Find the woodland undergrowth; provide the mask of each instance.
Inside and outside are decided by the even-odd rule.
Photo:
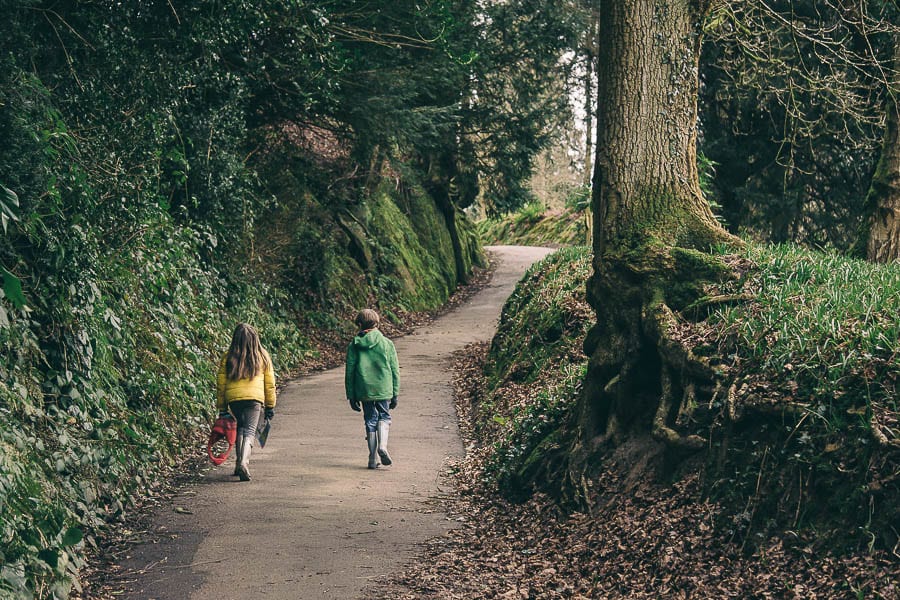
[[[709,405],[685,407],[674,424],[681,434],[702,435],[709,443],[695,454],[674,453],[647,432],[603,452],[583,493],[580,509],[560,502],[563,483],[553,465],[569,438],[586,360],[577,350],[592,319],[580,286],[589,267],[589,251],[577,248],[558,252],[531,270],[509,300],[493,343],[460,355],[456,382],[461,423],[467,442],[467,457],[453,468],[459,492],[447,508],[462,526],[429,545],[426,558],[392,580],[390,592],[401,598],[648,598],[671,597],[777,598],[895,598],[900,572],[897,543],[898,480],[896,439],[897,312],[900,270],[789,246],[749,246],[739,254],[718,249],[737,277],[679,316],[671,337],[717,369],[722,388]]]

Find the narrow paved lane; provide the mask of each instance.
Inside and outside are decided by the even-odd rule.
[[[393,467],[366,470],[367,453],[361,416],[349,409],[343,393],[343,369],[334,369],[290,382],[280,394],[273,431],[265,449],[253,451],[251,483],[240,483],[230,476],[232,462],[210,472],[197,483],[187,487],[154,518],[153,539],[136,547],[124,566],[133,576],[126,597],[143,599],[279,599],[302,600],[317,598],[356,600],[382,574],[395,569],[415,554],[417,545],[453,526],[431,501],[441,493],[441,471],[446,458],[462,454],[450,384],[450,354],[472,342],[491,339],[504,301],[528,266],[551,251],[538,248],[494,247],[499,264],[491,283],[462,306],[411,335],[395,340],[401,365],[401,393],[392,428],[390,445]]]

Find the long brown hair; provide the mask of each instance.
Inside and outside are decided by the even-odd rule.
[[[226,361],[226,372],[228,380],[252,379],[269,366],[270,358],[261,345],[258,334],[252,326],[244,323],[239,323],[234,330]]]

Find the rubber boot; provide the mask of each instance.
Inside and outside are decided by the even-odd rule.
[[[387,448],[389,436],[390,421],[380,420],[377,425],[378,443],[378,452],[382,464],[386,466],[391,465],[392,461],[389,455]]]
[[[252,448],[252,440],[253,436],[245,436],[242,441],[241,448],[241,461],[238,467],[238,475],[241,481],[250,481],[251,478],[249,468],[249,464]]]
[[[233,476],[240,476],[240,466],[242,459],[242,444],[245,436],[236,436],[235,446],[236,460],[234,469]]]
[[[378,446],[378,438],[376,432],[367,432],[367,440],[369,452],[368,465],[368,469],[376,469],[378,466],[377,452]]]

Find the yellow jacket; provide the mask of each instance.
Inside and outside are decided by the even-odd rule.
[[[220,361],[217,379],[217,407],[220,411],[225,410],[229,403],[240,400],[256,400],[264,403],[265,407],[274,408],[276,404],[275,377],[271,359],[268,360],[268,367],[261,373],[251,379],[229,380],[226,374],[226,366],[227,352]]]

